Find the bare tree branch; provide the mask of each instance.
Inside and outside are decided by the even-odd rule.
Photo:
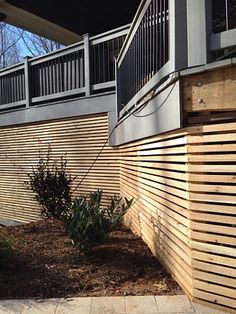
[[[1,24],[0,22],[0,68],[12,65],[19,62],[21,58],[20,57],[20,53],[19,42],[22,37],[22,32],[17,35],[12,33],[11,30],[12,26],[6,24],[6,23],[2,22]]]
[[[4,54],[9,50],[21,40],[19,39],[23,39],[23,31],[22,33],[13,43],[8,46],[3,50],[0,51],[0,57]]]
[[[3,22],[0,22],[0,68],[12,65],[18,62],[22,59],[22,55],[26,54],[30,55],[34,57],[40,55],[53,51],[62,47],[61,45],[53,41],[47,39],[43,37],[15,27],[9,25]]]

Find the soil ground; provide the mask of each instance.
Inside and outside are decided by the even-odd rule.
[[[78,251],[67,237],[61,223],[51,219],[14,227],[7,227],[4,231],[11,239],[15,251],[15,255],[6,266],[0,268],[0,299],[31,298],[75,297],[82,296],[109,296],[132,295],[170,295],[183,293],[179,286],[163,268],[141,239],[123,227],[118,231],[111,233],[105,244],[97,247],[90,256],[85,256]]]

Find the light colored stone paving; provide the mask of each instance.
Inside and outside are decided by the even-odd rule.
[[[193,303],[192,302],[193,307],[197,314],[225,314],[225,312],[219,311],[213,308],[210,308],[199,304]]]
[[[26,300],[8,300],[4,301],[0,301],[0,312],[1,314],[10,313],[18,314],[22,313],[23,310],[26,302]]]
[[[90,314],[91,310],[92,300],[92,298],[88,297],[84,298],[79,298],[71,299],[65,300],[67,299],[61,299],[56,309],[56,314],[69,314],[73,313],[86,314]]]
[[[179,295],[181,296],[137,296],[115,297],[101,297],[93,298],[89,297],[85,298],[61,299],[35,300],[12,300],[0,301],[0,314],[26,314],[30,313],[35,314],[69,314],[73,313],[84,314],[195,314],[226,314],[225,312],[221,312],[214,309],[210,308],[190,302],[188,297]]]
[[[155,297],[158,311],[162,313],[194,313],[195,311],[192,305],[187,296],[183,295],[181,296],[177,295],[175,296],[157,296]]]
[[[105,297],[98,297],[92,299],[91,311],[90,314],[114,314],[112,313],[121,314],[126,314],[125,302],[125,298],[123,297],[109,297],[111,298]]]
[[[157,313],[157,308],[155,298],[154,296],[127,296],[126,298],[125,296],[126,309],[126,313],[129,314],[144,314],[142,313],[148,314],[152,314]]]
[[[30,313],[35,314],[54,313],[55,313],[57,307],[60,301],[60,299],[49,299],[45,300],[27,300],[23,309],[22,314],[26,314]]]

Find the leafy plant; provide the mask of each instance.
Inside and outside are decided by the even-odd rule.
[[[47,217],[52,217],[58,219],[65,215],[70,208],[72,203],[72,193],[71,188],[73,180],[74,180],[69,173],[67,173],[66,167],[67,163],[62,156],[59,163],[51,160],[50,148],[47,153],[46,157],[40,154],[38,163],[33,170],[32,174],[28,174],[29,178],[29,182],[27,182],[30,186],[32,190],[35,194],[35,198],[41,206],[41,214]]]
[[[129,208],[132,206],[133,202],[133,198],[129,200],[125,197],[125,198],[114,195],[115,196],[111,197],[111,204],[106,209],[107,216],[109,217],[110,226],[110,230],[112,231],[117,229],[121,223],[124,216]]]
[[[3,266],[7,264],[9,260],[13,257],[14,253],[14,249],[13,251],[11,240],[6,236],[2,230],[1,228],[0,231],[0,266]]]
[[[75,199],[70,213],[65,220],[67,232],[74,244],[79,246],[81,252],[89,255],[95,246],[104,242],[109,233],[118,227],[124,215],[132,204],[133,200],[129,201],[126,199],[115,197],[111,198],[111,205],[107,207],[101,207],[102,191],[100,190],[90,193],[89,197],[83,196]]]

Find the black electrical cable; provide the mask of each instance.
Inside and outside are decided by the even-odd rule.
[[[170,96],[176,85],[176,81],[175,83],[172,87],[168,94],[164,100],[155,110],[150,113],[143,115],[138,115],[134,113],[132,113],[133,116],[138,118],[142,118],[147,117],[152,115],[161,109],[166,102]],[[141,107],[141,111],[140,109],[138,113],[142,111],[148,104],[152,99],[153,99],[154,95],[149,101],[142,106]]]
[[[121,124],[128,118],[132,115],[138,118],[146,117],[151,115],[158,111],[166,102],[173,90],[176,84],[176,81],[165,99],[158,108],[153,111],[153,112],[146,115],[142,115],[142,116],[135,115],[135,112],[141,112],[148,104],[155,95],[155,89],[153,92],[153,97],[150,99],[145,103],[139,107],[134,111],[129,112],[124,118],[115,125],[104,144],[100,150],[98,154],[89,168],[78,184],[73,191],[73,193],[75,192],[86,178],[92,169],[94,165],[97,161],[114,132],[117,127]]]
[[[116,128],[121,124],[129,117],[130,117],[132,113],[129,113],[127,116],[116,124],[109,135],[104,144],[100,150],[98,154],[93,162],[87,171],[78,184],[73,191],[73,193],[75,192],[85,179],[88,175],[92,169],[94,165],[100,156],[104,149],[107,144],[108,143]]]
[[[75,192],[85,179],[88,175],[92,169],[94,165],[100,156],[108,142],[115,130],[118,126],[118,123],[112,130],[110,134],[102,147],[95,159],[87,171],[78,184],[73,191],[73,193]]]

